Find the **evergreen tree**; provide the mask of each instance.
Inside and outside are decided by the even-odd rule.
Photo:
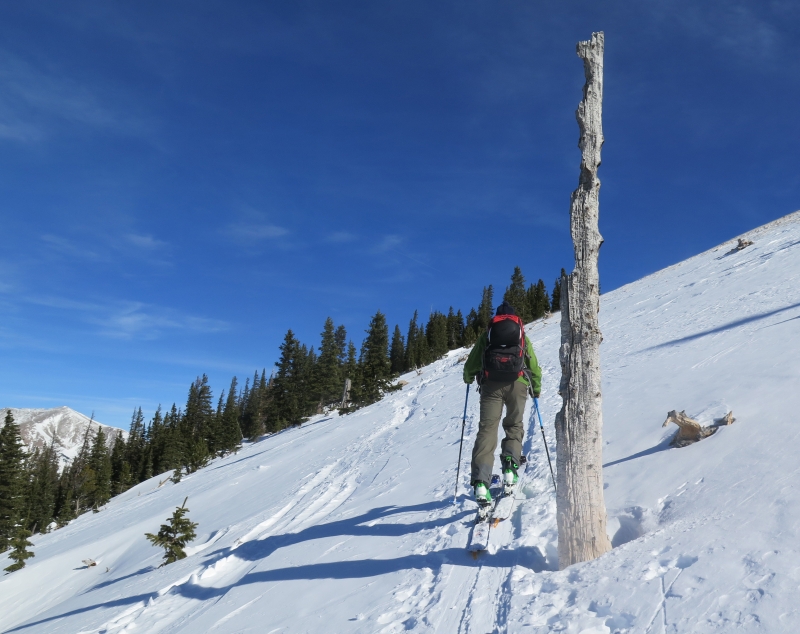
[[[418,313],[416,310],[409,324],[406,340],[405,356],[404,361],[404,367],[405,371],[409,371],[415,369],[420,365],[419,360],[417,357],[417,347],[416,343],[419,329],[417,323]]]
[[[190,387],[187,403],[181,426],[181,433],[183,444],[183,466],[191,473],[204,466],[207,462],[211,454],[210,444],[215,442],[215,432],[213,424],[214,412],[212,404],[212,394],[206,374],[201,377],[198,377]]]
[[[347,359],[344,366],[344,372],[345,378],[349,378],[351,382],[350,395],[350,404],[357,404],[361,402],[361,369],[356,356],[356,348],[352,341],[349,341],[347,349]]]
[[[561,280],[561,277],[560,277],[555,280],[552,293],[551,307],[551,311],[554,312],[560,311]],[[561,268],[561,276],[566,276],[565,268]]]
[[[57,497],[59,493],[59,461],[55,436],[49,445],[35,451],[27,460],[27,484],[25,497],[26,501],[23,526],[32,532],[45,532],[55,517]],[[81,454],[73,462],[80,462]]]
[[[164,560],[161,565],[166,565],[187,557],[184,547],[196,537],[195,529],[199,525],[191,521],[185,516],[189,509],[185,505],[188,500],[188,496],[181,506],[176,508],[167,524],[161,524],[158,534],[145,533],[146,538],[156,546],[164,548]]]
[[[302,365],[300,344],[290,329],[285,336],[284,340],[280,347],[281,354],[279,359],[276,363],[277,370],[274,381],[274,402],[275,418],[271,423],[271,431],[278,431],[288,426],[301,423],[303,416],[302,407],[304,396],[300,393]]]
[[[475,331],[477,336],[486,330],[494,314],[493,301],[493,288],[491,284],[487,287],[484,287],[480,304],[477,311],[477,327]]]
[[[249,440],[254,440],[264,433],[263,424],[259,416],[261,408],[261,380],[256,370],[253,377],[252,389],[247,389],[248,385],[246,381],[246,388],[247,396],[243,398],[241,420],[242,435]]]
[[[142,472],[145,455],[146,436],[146,432],[143,413],[140,406],[133,412],[127,441],[125,445],[125,460],[128,464],[129,471],[131,475],[131,485],[138,483],[138,476]]]
[[[394,331],[389,354],[391,370],[392,374],[397,375],[403,373],[404,369],[405,345],[399,326],[400,325],[396,325]]]
[[[321,335],[321,344],[319,350],[319,356],[316,362],[315,390],[319,401],[322,405],[332,405],[341,398],[341,392],[343,381],[341,374],[340,357],[341,353],[332,318],[328,317],[325,322],[323,331]]]
[[[82,445],[77,455],[65,469],[61,479],[64,487],[69,489],[76,516],[87,509],[89,498],[93,495],[95,486],[95,475],[89,463],[91,452],[90,436],[92,431],[90,422],[86,429]],[[42,459],[38,452],[35,452],[34,469],[30,477],[32,490],[29,496],[29,506],[33,505],[35,500],[39,499],[40,493],[33,493],[33,488],[47,487],[46,461]],[[39,523],[28,513],[29,527]],[[40,509],[40,514],[44,517],[44,509]]]
[[[9,554],[9,558],[15,562],[4,569],[8,574],[24,567],[26,560],[34,556],[33,552],[26,550],[34,545],[27,539],[32,534],[22,526],[17,526],[13,536],[10,541],[10,545],[12,550]]]
[[[475,309],[471,309],[466,320],[466,326],[464,332],[464,340],[463,342],[465,346],[472,346],[477,340],[478,335],[480,331],[479,318],[478,314]]]
[[[448,313],[447,320],[447,338],[448,348],[451,350],[458,348],[464,345],[464,340],[465,328],[463,315],[459,309],[457,313],[453,313],[453,309],[451,305]]]
[[[127,447],[121,431],[116,436],[113,444],[110,458],[111,464],[111,489],[112,495],[118,495],[132,486],[130,465],[126,458]]]
[[[389,358],[389,345],[388,328],[384,314],[379,310],[372,318],[369,328],[366,332],[367,336],[362,345],[361,356],[361,368],[362,372],[361,381],[362,392],[361,397],[365,404],[376,402],[390,386],[391,372],[391,366]]]
[[[424,367],[433,361],[427,335],[425,330],[421,325],[417,328],[414,343],[415,351],[415,355],[418,367]]]
[[[433,311],[429,317],[428,323],[426,327],[426,337],[429,353],[429,362],[439,359],[446,354],[449,349],[448,340],[448,324],[447,317],[439,311]]]
[[[544,314],[550,310],[550,304],[546,289],[544,282],[540,279],[536,285],[532,284],[528,290],[529,303],[530,303],[532,310],[532,319],[538,319],[545,315]]]
[[[237,393],[238,386],[237,381],[237,377],[233,376],[232,380],[221,416],[220,428],[222,449],[227,452],[233,452],[237,450],[241,444],[242,438],[242,434],[239,424],[239,407]]]
[[[336,328],[334,336],[337,353],[337,357],[340,368],[344,366],[347,360],[347,334],[345,326],[341,325]]]
[[[513,306],[517,314],[523,320],[523,324],[532,321],[532,313],[526,293],[525,284],[525,280],[520,268],[517,266],[512,274],[510,286],[506,288],[503,300]]]
[[[99,424],[89,459],[89,466],[93,472],[94,476],[94,486],[93,491],[87,501],[87,506],[97,509],[108,502],[111,496],[111,461],[106,444],[106,437],[101,426]]]
[[[4,426],[0,432],[0,552],[5,552],[15,532],[15,528],[23,509],[24,504],[25,466],[25,456],[18,426],[15,422],[10,409],[6,413]]]

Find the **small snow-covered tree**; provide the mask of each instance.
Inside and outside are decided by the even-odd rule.
[[[187,557],[184,549],[186,544],[196,537],[194,529],[199,525],[191,521],[185,516],[189,509],[185,505],[188,500],[187,496],[181,506],[176,508],[167,524],[162,524],[157,534],[145,533],[146,538],[156,546],[164,548],[164,562],[160,565],[166,565]]]
[[[12,549],[8,557],[14,562],[4,569],[8,574],[24,567],[26,560],[33,557],[34,553],[26,549],[34,545],[27,539],[32,534],[28,530],[21,526],[17,526],[16,532],[10,541],[10,545]]]

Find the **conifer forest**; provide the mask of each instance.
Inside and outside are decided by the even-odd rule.
[[[301,343],[290,329],[279,346],[279,359],[269,374],[264,368],[242,382],[235,376],[215,399],[206,375],[197,378],[189,387],[186,404],[157,409],[148,422],[140,406],[133,413],[127,440],[121,433],[111,441],[100,426],[95,432],[88,426],[80,453],[61,470],[56,439],[48,446],[26,453],[10,411],[0,432],[0,553],[8,549],[21,530],[27,535],[61,526],[88,510],[96,512],[114,496],[159,473],[176,480],[203,467],[210,459],[237,451],[243,439],[250,441],[298,424],[313,415],[336,409],[344,414],[378,401],[387,392],[402,387],[395,382],[400,374],[421,368],[441,358],[450,350],[473,344],[492,318],[496,299],[492,285],[483,288],[479,303],[464,316],[461,310],[431,311],[426,322],[416,311],[404,331],[396,324],[391,335],[384,313],[376,311],[358,350],[342,324],[337,326],[330,317],[325,320],[318,346]],[[527,323],[559,309],[560,282],[557,278],[549,295],[542,280],[527,286],[520,268],[516,266],[503,296]]]

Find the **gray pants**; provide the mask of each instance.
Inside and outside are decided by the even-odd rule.
[[[501,461],[507,456],[511,457],[518,466],[520,462],[524,429],[522,420],[527,396],[528,385],[518,381],[509,384],[485,381],[481,386],[480,417],[479,428],[472,454],[471,481],[473,486],[478,480],[490,484],[498,435],[498,428],[504,404],[506,408],[506,415],[503,421],[505,436],[501,444]]]

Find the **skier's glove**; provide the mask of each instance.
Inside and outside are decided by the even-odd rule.
[[[534,392],[533,395],[533,397],[538,399],[540,395],[540,393],[536,392]]]

